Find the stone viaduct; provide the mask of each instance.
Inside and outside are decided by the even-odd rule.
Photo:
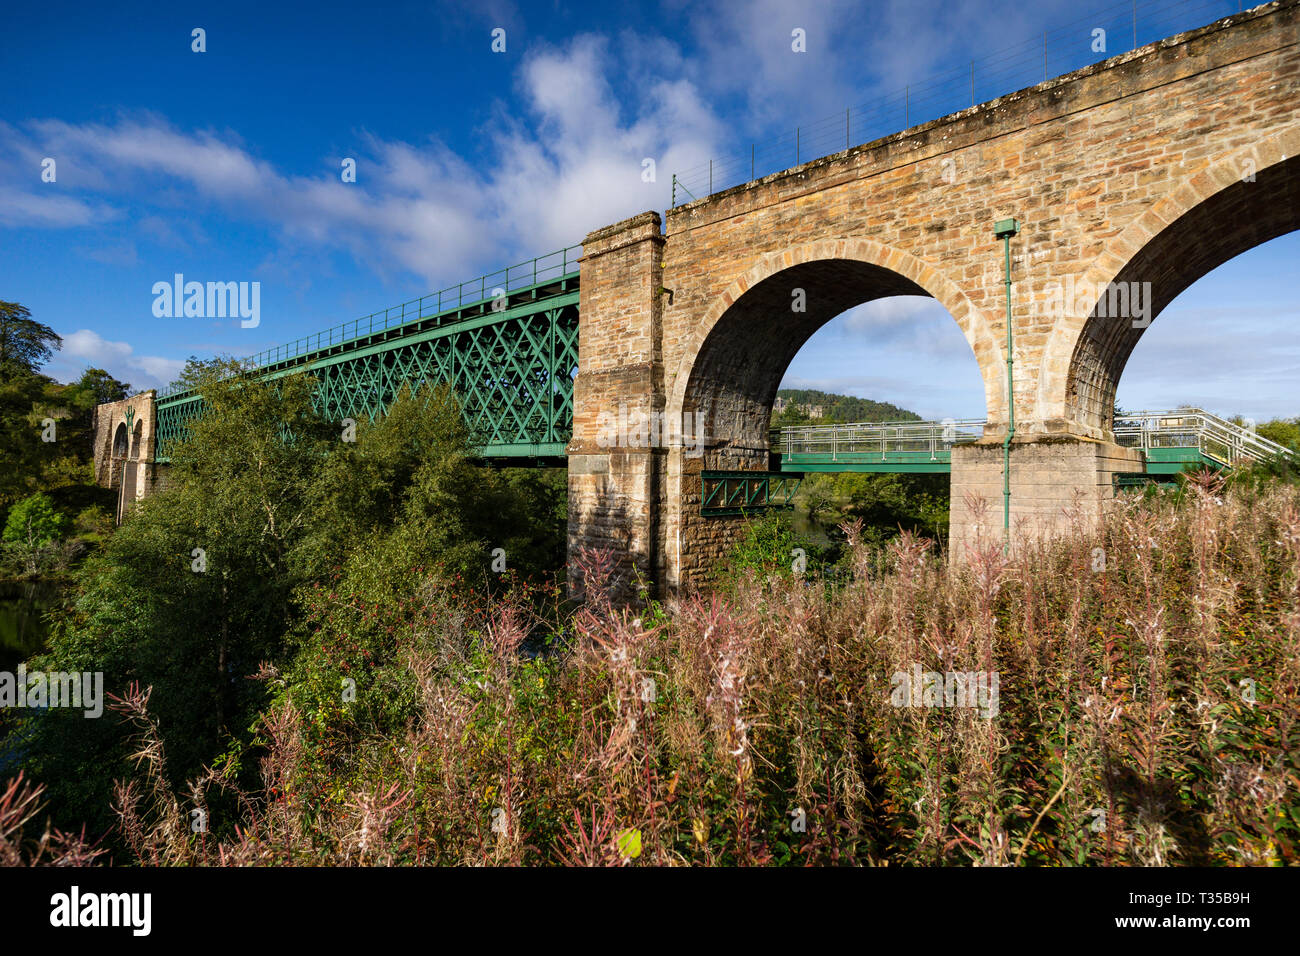
[[[578,272],[578,352],[568,464],[570,558],[586,547],[609,548],[659,592],[694,586],[737,538],[745,520],[701,515],[703,472],[770,470],[769,413],[784,371],[816,329],[854,305],[897,294],[930,295],[944,306],[965,336],[983,379],[988,420],[981,441],[951,449],[951,544],[958,558],[980,543],[1000,544],[1004,437],[1014,407],[1010,478],[1014,538],[1059,530],[1069,507],[1095,521],[1113,495],[1112,474],[1144,470],[1141,452],[1114,443],[1112,415],[1116,386],[1142,330],[1185,288],[1226,260],[1300,226],[1300,0],[1279,0],[909,130],[657,214],[650,211],[587,235]],[[148,393],[98,409],[95,456],[98,480],[121,488],[119,512],[157,485],[158,402]],[[1023,228],[1012,241],[1014,395],[1007,395],[1004,263],[993,222],[1015,217]],[[663,416],[668,440],[611,447],[601,425],[620,413]],[[703,425],[703,448],[678,433],[687,416]],[[320,352],[370,345],[390,334],[384,329]],[[559,369],[553,345],[542,380],[558,392]],[[570,586],[579,590],[578,562],[570,560]]]
[[[95,475],[99,484],[118,490],[116,517],[120,522],[131,504],[145,497],[154,490],[159,467],[154,461],[156,434],[155,390],[149,390],[120,401],[96,406],[93,424],[94,441],[93,458]]]
[[[665,219],[650,211],[586,236],[581,266],[579,367],[569,465],[569,553],[583,546],[611,547],[648,579],[671,589],[695,584],[737,536],[742,519],[703,518],[699,511],[704,470],[766,470],[769,465],[768,415],[784,371],[804,342],[824,323],[852,306],[892,294],[930,295],[942,303],[965,335],[983,377],[988,421],[982,441],[952,449],[952,542],[958,555],[981,539],[1001,543],[1002,445],[1012,401],[1016,425],[1011,457],[1012,522],[1018,535],[1053,530],[1073,503],[1095,518],[1112,494],[1112,472],[1143,470],[1139,453],[1114,444],[1111,418],[1117,382],[1144,326],[1187,286],[1228,259],[1300,225],[1300,7],[1292,0],[1263,6],[892,136],[672,209]],[[600,440],[600,413],[622,408],[680,422],[684,413],[704,417],[705,454],[694,457],[676,440],[659,447],[610,447]],[[1014,397],[1006,394],[1004,258],[992,224],[1010,216],[1023,224],[1013,249]],[[1106,287],[1151,295],[1145,318],[1127,309]],[[970,495],[988,502],[987,518],[969,507]],[[806,298],[806,312],[795,311],[796,289]]]

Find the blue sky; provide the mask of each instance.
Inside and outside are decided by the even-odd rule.
[[[534,3],[463,0],[450,3],[178,4],[9,4],[0,31],[6,82],[0,86],[0,298],[21,302],[67,340],[47,371],[65,380],[93,363],[142,388],[166,384],[190,354],[249,354],[503,266],[576,243],[590,230],[669,202],[671,174],[861,103],[1052,31],[1053,73],[1087,61],[1091,21],[1076,4],[1059,0],[1010,6],[985,0],[797,3],[792,2]],[[1294,233],[1224,265],[1183,294],[1143,337],[1121,384],[1121,404],[1151,408],[1187,401],[1259,418],[1300,413],[1300,323],[1294,293],[1300,241]],[[968,347],[945,312],[929,300],[897,299],[867,305],[834,321],[810,340],[787,372],[787,384],[846,392],[894,402],[931,416],[983,417],[983,394]],[[199,281],[260,281],[261,323],[244,329],[237,319],[155,318],[151,287],[177,273]],[[791,29],[806,31],[808,54],[790,56]],[[341,162],[356,159],[357,182],[341,182]],[[656,159],[656,182],[641,182],[643,158]],[[206,53],[192,52],[191,30],[205,29]],[[41,162],[56,160],[56,182],[41,182]],[[495,28],[505,30],[505,53],[491,51]]]

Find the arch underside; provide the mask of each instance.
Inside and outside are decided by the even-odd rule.
[[[898,295],[930,296],[929,292],[911,280],[888,269],[858,260],[823,259],[793,265],[756,283],[726,310],[707,336],[693,363],[682,409],[704,415],[707,468],[766,468],[771,408],[785,372],[799,350],[818,329],[848,309],[875,299]],[[804,290],[806,312],[794,311],[796,290]]]
[[[123,458],[127,457],[129,449],[129,437],[125,423],[119,423],[114,432],[114,436],[112,448],[112,456],[116,458]]]
[[[1150,283],[1152,319],[1190,285],[1232,258],[1284,234],[1300,229],[1300,160],[1294,157],[1257,173],[1254,181],[1237,182],[1208,198],[1164,228],[1131,259],[1111,281],[1115,283]],[[1125,366],[1145,327],[1135,327],[1133,317],[1097,315],[1106,309],[1095,305],[1078,339],[1070,365],[1067,405],[1078,422],[1109,433],[1113,426],[1113,408],[1117,386]]]

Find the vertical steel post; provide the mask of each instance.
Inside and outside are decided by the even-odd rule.
[[[1004,556],[1010,552],[1010,446],[1015,433],[1013,363],[1012,287],[1009,238],[1019,233],[1020,225],[1015,218],[998,221],[994,227],[995,238],[1003,239],[1004,249],[1004,281],[1006,304],[1007,398],[1008,426],[1003,445],[1004,453],[1004,536],[1003,546]]]
[[[1010,505],[1009,456],[1010,445],[1015,433],[1013,364],[1013,330],[1011,300],[1011,268],[1009,247],[1010,235],[1003,238],[1004,246],[1006,313],[1007,335],[1007,381],[1008,427],[1004,445],[1004,554],[1009,551],[1010,535],[1009,511]]]

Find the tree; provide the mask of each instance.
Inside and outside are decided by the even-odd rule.
[[[1275,419],[1258,425],[1256,430],[1260,436],[1289,448],[1300,454],[1300,418],[1295,419]]]
[[[39,665],[42,669],[102,672],[106,693],[122,694],[132,680],[154,688],[151,709],[162,725],[172,783],[179,784],[219,757],[227,746],[249,744],[256,715],[265,701],[266,686],[250,678],[263,662],[283,667],[295,616],[294,589],[302,583],[296,553],[315,519],[313,486],[338,434],[311,410],[312,382],[302,375],[275,382],[221,380],[215,373],[199,381],[206,413],[193,422],[173,456],[167,489],[149,498],[77,571],[73,610],[64,617]],[[60,711],[24,724],[26,762],[30,772],[48,782],[55,817],[107,829],[112,780],[127,773],[125,741],[112,720],[84,721]]]
[[[179,785],[229,754],[229,766],[255,779],[258,762],[243,757],[255,743],[252,728],[274,689],[251,678],[265,661],[288,679],[309,663],[337,689],[343,675],[322,649],[341,643],[366,667],[392,649],[392,618],[379,627],[378,613],[422,614],[424,594],[452,595],[458,609],[505,577],[491,573],[492,551],[504,548],[511,572],[526,572],[553,560],[563,527],[564,475],[506,477],[475,462],[458,402],[447,387],[399,394],[382,420],[345,430],[314,411],[315,381],[307,374],[269,380],[224,374],[230,367],[215,363],[194,372],[204,408],[173,452],[166,487],[146,500],[76,572],[76,603],[55,630],[40,669],[103,672],[106,693],[122,694],[131,680],[155,688],[149,709],[160,722],[172,784]],[[22,722],[24,764],[47,783],[55,820],[106,829],[112,779],[128,773],[126,742],[110,720],[85,722],[60,711]],[[361,693],[383,698],[386,685],[361,682]],[[394,679],[406,666],[394,658],[387,664]]]
[[[53,545],[59,542],[66,532],[69,522],[67,516],[58,511],[49,497],[42,493],[36,493],[20,501],[10,510],[3,532],[3,539],[8,549],[17,559],[28,574],[35,575],[40,571],[45,558],[51,555]]]
[[[177,389],[186,390],[200,389],[204,384],[231,377],[247,370],[249,366],[247,360],[234,358],[228,355],[217,356],[209,359],[201,359],[193,355],[187,358],[186,364],[175,380],[170,383],[165,390]]]
[[[18,303],[0,301],[0,377],[8,377],[23,373],[34,373],[52,357],[53,352],[61,348],[63,340],[53,329],[32,319],[30,311]]]
[[[42,493],[36,493],[20,501],[10,511],[3,533],[4,541],[22,544],[32,548],[44,546],[59,540],[67,529],[68,518],[56,510],[50,498]]]
[[[91,406],[115,402],[127,398],[131,391],[131,385],[117,380],[105,370],[100,368],[85,368],[81,377],[72,387],[83,393]]]

